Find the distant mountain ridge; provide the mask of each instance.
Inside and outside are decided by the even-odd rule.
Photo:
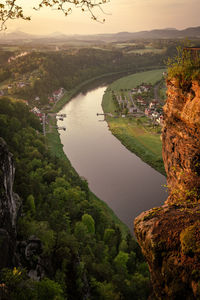
[[[156,29],[148,31],[130,32],[107,33],[103,34],[83,35],[67,35],[63,33],[57,32],[47,35],[34,35],[26,33],[21,31],[17,31],[9,33],[3,32],[5,33],[0,33],[0,42],[9,41],[14,41],[19,40],[17,41],[28,40],[61,40],[66,41],[71,40],[92,41],[96,40],[107,42],[121,42],[133,39],[166,39],[196,38],[200,38],[200,26],[196,27],[190,27],[182,30],[178,30],[174,28]]]

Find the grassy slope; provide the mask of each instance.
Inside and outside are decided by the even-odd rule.
[[[143,82],[147,83],[151,83],[153,84],[160,80],[162,77],[162,73],[167,70],[163,69],[158,69],[156,70],[152,70],[150,71],[137,73],[132,75],[126,76],[112,83],[109,87],[114,90],[120,90],[121,88],[126,89],[134,88],[135,87]]]
[[[139,125],[136,118],[129,119],[127,118],[115,118],[107,117],[108,124],[111,131],[128,149],[136,154],[144,161],[161,173],[165,175],[164,167],[162,160],[162,145],[160,137],[160,133],[157,133],[155,128],[148,126],[148,119],[144,117],[140,119],[140,123]],[[143,72],[124,77],[118,80],[111,84],[104,95],[102,105],[104,112],[113,112],[116,110],[115,103],[113,102],[110,90],[120,91],[120,89],[129,89],[135,87],[142,82],[154,84],[161,79],[163,70],[155,70],[153,71]]]

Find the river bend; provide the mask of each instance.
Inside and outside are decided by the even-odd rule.
[[[80,94],[72,99],[60,112],[67,114],[67,118],[62,121],[58,121],[58,126],[66,126],[66,131],[60,131],[61,141],[64,146],[64,151],[79,175],[87,179],[90,188],[97,196],[108,204],[122,221],[133,231],[133,219],[143,211],[162,204],[168,196],[163,186],[166,182],[166,178],[156,171],[124,147],[118,139],[113,136],[109,130],[107,123],[103,120],[103,116],[99,117],[95,114],[102,112],[101,102],[106,87],[99,87],[85,94]]]

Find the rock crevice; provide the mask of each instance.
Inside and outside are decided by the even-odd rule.
[[[16,226],[17,216],[20,204],[19,196],[13,192],[14,174],[15,172],[12,154],[9,151],[7,145],[4,140],[0,137],[0,250],[1,256],[0,265],[0,269],[4,267],[10,266],[14,264],[15,251],[16,243]]]

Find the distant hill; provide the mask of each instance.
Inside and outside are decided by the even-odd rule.
[[[104,38],[112,39],[116,41],[124,41],[132,39],[156,39],[175,38],[200,38],[200,26],[198,27],[193,27],[182,30],[178,30],[173,28],[161,29],[155,29],[150,31],[130,32],[122,32],[114,34],[106,35],[108,36],[104,35]]]
[[[1,32],[0,36],[0,40],[16,40],[20,39],[21,40],[30,39],[34,39],[39,37],[37,35],[33,35],[20,31],[14,31],[10,33],[5,32]]]
[[[24,40],[36,40],[41,42],[50,41],[73,41],[91,41],[117,42],[121,42],[136,39],[170,39],[193,38],[200,38],[200,26],[197,27],[193,27],[187,28],[183,30],[178,30],[174,28],[156,29],[148,31],[130,32],[123,32],[107,34],[85,35],[66,35],[59,32],[55,32],[49,35],[43,35],[41,36],[37,35],[33,35],[19,31],[8,33],[0,33],[0,42],[10,42],[14,41],[14,42],[18,41],[20,42]]]

